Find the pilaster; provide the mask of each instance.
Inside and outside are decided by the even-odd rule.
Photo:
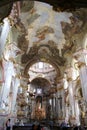
[[[5,18],[3,22],[4,22],[3,27],[0,38],[0,59],[2,56],[3,51],[4,53],[4,49],[6,42],[7,37],[10,30],[10,23],[8,19],[9,18]]]
[[[65,117],[65,99],[64,86],[64,79],[65,78],[61,77],[57,79],[57,99],[58,109],[58,113],[59,117],[57,118],[64,119]]]
[[[67,66],[66,71],[65,69],[67,83],[68,87],[67,85],[67,91],[64,92],[67,94],[66,97],[67,98],[68,97],[68,101],[69,99],[68,104],[65,105],[68,105],[68,110],[69,112],[68,113],[72,118],[75,117],[75,106],[74,99],[73,86],[73,78],[74,80],[73,75],[73,71],[74,71],[72,66]],[[66,111],[66,115],[67,115],[67,109]],[[66,101],[67,100],[67,99],[64,100]],[[68,102],[66,102],[66,103],[67,103]],[[66,106],[66,108],[67,108],[67,107]],[[66,118],[67,118],[68,117],[66,117]]]
[[[84,100],[86,100],[87,103],[87,86],[86,81],[87,83],[87,77],[86,79],[87,75],[87,50],[85,49],[81,49],[79,50],[75,53],[74,53],[73,57],[74,55],[74,57],[77,61],[78,66],[79,70],[80,77],[82,88],[82,89]]]

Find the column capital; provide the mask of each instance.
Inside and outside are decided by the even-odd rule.
[[[68,77],[67,80],[69,82],[73,80],[72,77]]]
[[[82,67],[86,66],[86,63],[80,62],[78,62],[78,68],[80,69]]]
[[[10,23],[9,19],[8,18],[7,16],[3,21],[5,24],[6,22]]]
[[[83,48],[81,48],[77,50],[73,55],[74,58],[79,62],[83,62],[84,64],[85,60],[85,57],[83,57],[87,55],[87,50]]]
[[[21,75],[20,74],[16,74],[15,77],[16,78],[20,79],[21,77]]]
[[[63,90],[65,88],[62,86],[58,87],[57,88],[57,92]]]
[[[57,87],[63,86],[64,78],[65,77],[59,77],[58,79],[57,77],[56,84],[57,82]]]
[[[66,69],[65,68],[65,72],[67,79],[72,79],[73,77],[72,78],[73,74],[73,67],[69,65],[68,65]]]
[[[56,82],[60,84],[61,83],[63,82],[64,77],[58,77],[56,81]]]

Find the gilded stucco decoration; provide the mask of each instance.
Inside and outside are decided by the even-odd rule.
[[[38,37],[38,41],[34,43],[39,43],[40,41],[45,39],[47,35],[47,34],[52,33],[54,33],[54,29],[48,26],[43,26],[43,27],[37,30],[36,33],[36,37]]]
[[[48,44],[45,45],[35,46],[31,48],[28,54],[25,54],[23,55],[21,60],[23,64],[26,64],[25,69],[25,73],[27,73],[29,69],[30,66],[36,62],[39,61],[50,63],[52,63],[55,67],[57,70],[60,76],[59,69],[58,65],[59,66],[63,66],[65,62],[66,61],[64,57],[62,57],[59,55],[59,51],[58,50],[54,44],[54,42],[53,41],[49,41]]]
[[[18,35],[18,46],[24,53],[22,56],[21,60],[22,64],[26,64],[25,66],[25,70],[23,70],[27,73],[28,70],[31,65],[38,61],[41,61],[51,63],[58,68],[58,66],[64,66],[66,62],[70,61],[65,59],[67,59],[67,56],[70,57],[70,53],[69,55],[65,55],[68,54],[72,49],[71,54],[77,48],[78,48],[79,43],[77,41],[76,35],[79,39],[79,37],[83,28],[85,27],[86,23],[85,19],[83,18],[83,14],[86,15],[86,8],[84,12],[83,10],[76,11],[72,11],[72,13],[61,13],[62,17],[60,17],[59,11],[58,14],[54,11],[53,11],[51,6],[46,7],[43,5],[42,7],[41,2],[39,6],[39,4],[35,2],[30,4],[32,5],[32,8],[28,10],[28,7],[27,2],[23,2],[21,5],[21,13],[17,22],[15,25],[15,26],[18,30],[20,33],[20,35]],[[67,17],[66,18],[66,19],[63,18]],[[80,40],[82,40],[81,37]],[[42,8],[42,12],[41,10]],[[45,13],[44,11],[45,9]],[[26,16],[26,20],[25,18]]]
[[[84,47],[84,45],[85,44],[81,45],[83,41],[83,37],[85,36],[87,28],[87,22],[86,22],[87,20],[86,16],[87,12],[87,9],[80,9],[82,10],[78,10],[74,12],[71,13],[74,15],[70,16],[70,23],[68,23],[63,21],[61,22],[62,30],[63,31],[66,42],[66,45],[65,43],[62,51],[63,54],[67,52],[66,49],[69,51],[70,50],[72,50],[72,52],[76,51],[76,48],[77,50],[80,46]]]
[[[50,82],[46,79],[41,77],[36,77],[36,78],[32,80],[30,86],[31,90],[34,89],[42,89],[42,93],[46,95],[47,94],[46,90],[47,92],[49,90],[51,86]],[[44,96],[44,95],[43,94],[43,96]]]
[[[20,5],[22,13],[23,12],[31,11],[33,9],[34,5],[34,1],[22,1]]]
[[[26,40],[25,35],[24,33],[22,36],[21,34],[18,38],[18,46],[22,51],[26,52],[28,47],[28,42],[30,41]]]

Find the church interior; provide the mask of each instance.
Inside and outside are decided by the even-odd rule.
[[[3,130],[5,122],[9,118],[11,118],[14,125],[18,121],[23,120],[24,123],[30,123],[36,121],[53,121],[55,125],[61,124],[61,122],[65,121],[70,123],[70,125],[87,125],[87,0],[72,0],[74,1],[66,0],[39,0],[35,1],[31,0],[7,0],[9,1],[2,0],[0,3],[0,129]]]

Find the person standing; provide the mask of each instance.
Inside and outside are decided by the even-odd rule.
[[[6,130],[11,130],[11,120],[9,118],[6,123]]]
[[[37,122],[36,122],[32,125],[32,129],[30,130],[41,130],[41,127],[39,123]]]
[[[19,126],[24,126],[23,120],[21,120]]]

